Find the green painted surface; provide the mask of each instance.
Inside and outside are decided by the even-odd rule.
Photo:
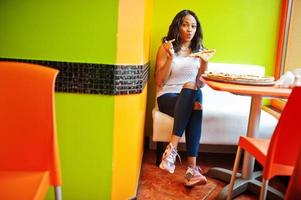
[[[57,0],[51,1],[27,0],[26,1],[18,0],[1,0],[0,5],[0,57],[37,59],[62,61],[85,62],[97,63],[114,64],[116,55],[116,38],[118,9],[118,0],[113,0],[107,1],[103,0],[95,1],[91,0],[85,1],[76,0],[72,1],[65,0],[61,1]]]
[[[15,58],[62,61],[114,64],[116,57],[116,38],[118,11],[118,0],[81,1],[77,0],[73,1],[63,0],[46,1],[30,0],[25,1],[17,0],[2,0],[0,4],[0,58]],[[56,93],[56,103],[57,127],[60,151],[63,182],[63,199],[101,199],[108,200],[111,196],[112,163],[114,114],[114,96]],[[53,190],[51,188],[46,199],[53,199]]]
[[[243,1],[239,0],[220,0],[216,1],[198,0],[181,0],[176,3],[171,0],[162,1],[158,0],[154,0],[154,11],[152,27],[152,45],[151,49],[153,61],[155,58],[155,53],[160,43],[160,39],[167,34],[168,27],[176,13],[183,9],[190,9],[196,12],[202,25],[204,36],[204,43],[207,48],[214,48],[218,51],[216,55],[211,62],[241,63],[250,64],[256,64],[266,67],[266,74],[273,74],[277,43],[280,12],[281,4],[281,0],[247,0]]]
[[[169,25],[174,17],[180,10],[187,9],[193,10],[197,15],[201,23],[203,30],[205,47],[209,48],[213,48],[217,50],[216,55],[212,58],[212,62],[238,63],[243,64],[254,64],[266,67],[266,75],[273,75],[275,62],[278,36],[279,20],[282,0],[216,0],[211,1],[205,0],[177,0],[176,2],[172,0],[153,0],[153,13],[151,37],[151,69],[149,82],[147,118],[147,122],[151,122],[151,111],[154,105],[155,93],[155,83],[153,79],[154,67],[156,52],[161,42],[161,38],[167,34]],[[152,131],[151,123],[146,123],[147,134],[150,135]]]
[[[58,136],[62,168],[63,185],[62,187],[63,199],[87,199],[91,200],[102,199],[110,199],[111,193],[112,163],[112,157],[114,105],[114,96],[90,95],[56,93],[56,109]],[[51,189],[47,199],[52,199],[53,193]]]

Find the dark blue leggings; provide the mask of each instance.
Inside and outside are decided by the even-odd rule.
[[[187,152],[188,156],[197,157],[198,154],[199,140],[200,142],[202,123],[202,116],[203,110],[194,110],[194,102],[197,101],[202,103],[202,93],[200,89],[195,90],[186,88],[183,88],[180,93],[168,93],[161,96],[157,98],[158,105],[161,112],[165,113],[174,118],[173,134],[174,134],[180,137],[182,136],[185,130]]]

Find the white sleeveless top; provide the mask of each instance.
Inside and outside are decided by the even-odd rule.
[[[196,82],[196,79],[200,65],[200,63],[199,58],[191,57],[187,57],[174,55],[171,65],[171,72],[169,77],[165,84],[161,87],[159,87],[157,93],[157,97],[167,93],[180,93],[181,90],[184,84],[188,82]]]

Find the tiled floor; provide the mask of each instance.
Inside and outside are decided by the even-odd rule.
[[[143,162],[139,186],[137,200],[192,200],[196,199],[201,200],[208,199],[206,200],[214,199],[225,184],[221,181],[208,177],[208,184],[201,186],[197,186],[193,188],[187,188],[183,186],[183,176],[186,170],[185,155],[180,153],[182,158],[182,165],[179,163],[177,163],[175,173],[171,174],[160,169],[155,165],[155,151],[151,150],[145,152]],[[201,153],[198,159],[198,165],[200,165],[205,172],[211,167],[222,167],[232,169],[234,161],[234,155],[230,154],[217,154]],[[235,200],[249,200],[258,199],[258,197],[250,193],[249,193],[238,196]],[[285,190],[285,186],[276,179],[276,186],[282,190]]]

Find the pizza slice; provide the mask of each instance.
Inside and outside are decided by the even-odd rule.
[[[215,49],[211,49],[209,50],[205,50],[195,53],[190,54],[190,57],[199,57],[205,61],[208,62],[208,60],[214,56],[216,52],[216,50]]]

